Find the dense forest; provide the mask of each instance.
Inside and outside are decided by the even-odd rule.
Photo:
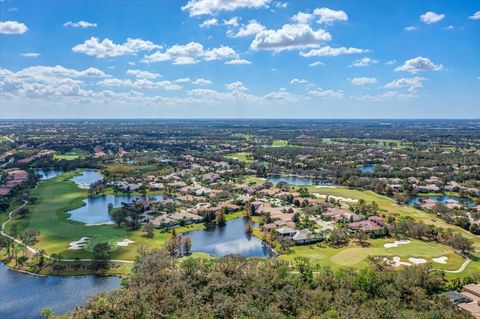
[[[439,319],[472,318],[467,314],[463,313],[438,294],[453,285],[439,272],[433,271],[424,265],[406,268],[399,271],[386,269],[364,270],[357,272],[347,270],[335,271],[325,268],[315,269],[304,259],[296,260],[298,272],[291,272],[289,264],[278,260],[250,260],[237,256],[229,256],[218,260],[191,258],[185,259],[180,263],[161,250],[140,253],[133,271],[123,282],[123,287],[119,290],[91,298],[88,305],[61,317],[66,318],[202,318],[327,318],[387,319],[392,318]]]

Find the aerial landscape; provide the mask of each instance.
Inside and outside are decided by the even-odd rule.
[[[2,0],[0,10],[0,318],[182,318],[455,319],[480,318],[480,60],[480,3],[472,1],[358,1],[224,0],[64,1]]]

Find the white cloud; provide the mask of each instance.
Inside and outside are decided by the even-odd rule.
[[[307,84],[310,82],[306,81],[308,80],[295,78],[291,80],[290,83],[290,84],[294,85],[295,84]]]
[[[324,63],[320,61],[315,61],[317,62],[310,63],[309,66],[312,67],[318,66],[322,66],[326,65]]]
[[[235,59],[225,62],[225,64],[236,65],[247,64],[251,64],[251,62],[247,60],[243,59]]]
[[[23,23],[22,23],[15,21],[0,21],[0,34],[5,34],[9,35],[16,34],[23,34],[29,30],[27,26]]]
[[[202,22],[199,26],[202,28],[208,28],[212,26],[218,25],[218,20],[215,18],[211,18],[213,19],[209,19]]]
[[[334,10],[327,8],[323,7],[325,8],[316,8],[313,12],[314,15],[318,17],[317,23],[330,24],[331,24],[336,21],[348,21],[348,16],[344,11],[340,10]]]
[[[242,26],[235,34],[233,31],[229,30],[227,31],[227,35],[234,38],[237,37],[244,37],[248,36],[255,35],[266,29],[266,28],[255,20],[250,20],[248,24]]]
[[[275,5],[275,7],[280,8],[286,8],[288,7],[288,3],[286,2],[276,2]]]
[[[442,14],[438,14],[434,12],[430,11],[429,11],[420,16],[420,20],[425,23],[428,24],[433,24],[438,22],[444,19],[446,15]]]
[[[391,65],[396,64],[397,61],[394,59],[392,60],[388,60],[390,61],[385,62],[385,65]]]
[[[210,85],[213,83],[209,80],[201,78],[199,78],[197,79],[196,80],[192,82],[192,84],[201,86]]]
[[[266,101],[281,102],[285,103],[286,102],[297,102],[305,99],[305,97],[298,95],[293,94],[284,88],[280,88],[280,89],[271,92],[263,96],[263,97]]]
[[[304,57],[325,56],[336,56],[350,54],[357,54],[366,53],[369,51],[365,49],[364,49],[349,47],[341,47],[333,48],[329,46],[328,46],[323,47],[318,49],[314,49],[307,52],[300,52],[300,55]]]
[[[64,27],[68,27],[83,28],[97,27],[97,23],[94,23],[85,21],[81,21],[75,22],[69,21],[63,24]]]
[[[361,86],[371,84],[373,84],[377,83],[378,80],[376,78],[372,77],[355,77],[357,78],[353,78],[349,81],[354,85]]]
[[[449,25],[445,27],[442,29],[449,30],[453,30],[456,28],[452,25]]]
[[[81,53],[99,58],[123,56],[124,55],[133,55],[139,52],[144,51],[148,51],[161,48],[161,46],[154,43],[153,42],[140,39],[135,39],[127,38],[127,41],[122,44],[117,44],[113,43],[110,39],[106,38],[100,43],[98,37],[92,37],[86,40],[81,44],[76,45],[71,50],[76,53]]]
[[[408,26],[404,28],[405,31],[412,32],[417,30],[417,27],[413,26]]]
[[[180,78],[174,81],[177,83],[187,83],[191,81],[192,80],[188,77],[184,78]]]
[[[309,94],[313,96],[320,97],[327,99],[339,99],[344,97],[344,94],[342,90],[334,90],[330,89],[326,90],[319,89],[315,90],[312,90],[308,92]]]
[[[473,14],[473,15],[468,17],[468,19],[475,20],[480,20],[480,11],[478,11]]]
[[[321,29],[316,31],[312,30],[310,26],[305,24],[297,24],[293,25],[287,24],[280,29],[276,30],[265,30],[257,34],[250,46],[252,50],[271,50],[277,52],[288,50],[310,48],[318,47],[325,42],[331,40],[331,34]]]
[[[160,74],[156,73],[152,73],[148,71],[141,70],[135,69],[130,69],[125,72],[129,75],[133,75],[134,76],[137,78],[148,79],[154,79],[161,76]]]
[[[223,20],[224,24],[228,26],[238,27],[239,23],[239,21],[238,23],[239,18],[235,16],[236,17],[233,17],[227,20]]]
[[[140,89],[153,89],[157,88],[172,91],[180,90],[181,86],[170,81],[166,81],[154,82],[147,79],[138,79],[134,81],[127,79],[123,79],[112,78],[108,79],[105,79],[97,83],[100,85],[111,87],[130,87]]]
[[[380,101],[393,100],[399,100],[406,101],[411,100],[416,97],[416,95],[412,93],[404,94],[405,93],[400,93],[396,91],[389,91],[382,94],[376,95],[366,95],[360,98],[362,100],[373,101],[382,102]]]
[[[404,71],[408,72],[415,73],[423,71],[439,71],[443,69],[443,65],[437,65],[433,63],[430,59],[423,57],[417,57],[408,60],[401,66],[399,66],[393,70],[396,71]]]
[[[173,61],[173,64],[194,64],[199,62],[199,59],[203,59],[207,61],[226,59],[233,59],[238,58],[238,54],[231,48],[227,46],[221,46],[213,49],[205,50],[202,44],[195,42],[191,42],[184,45],[174,45],[167,49],[163,52],[157,51],[153,54],[144,56],[141,62],[148,63],[168,61]]]
[[[236,81],[231,83],[225,84],[225,86],[226,88],[231,91],[243,91],[247,90],[247,89],[241,81]]]
[[[313,15],[309,13],[301,12],[299,12],[293,16],[292,19],[298,23],[301,24],[308,24],[311,20],[313,17]]]
[[[350,67],[365,67],[374,64],[378,63],[378,61],[374,59],[372,59],[368,57],[363,57],[365,58],[358,59],[353,61]]]
[[[413,92],[414,92],[419,89],[422,88],[422,81],[426,79],[425,78],[416,76],[418,77],[408,78],[402,78],[394,80],[390,82],[385,85],[385,88],[393,89],[402,88],[408,88],[408,91]]]
[[[217,48],[210,49],[204,52],[203,56],[204,60],[209,61],[216,60],[229,59],[238,58],[238,54],[235,51],[235,50],[230,47],[226,46],[221,46]]]
[[[19,54],[24,57],[28,57],[35,58],[40,56],[40,53],[32,52],[27,52]]]
[[[184,6],[180,8],[184,11],[188,11],[190,16],[211,15],[223,11],[233,11],[238,9],[247,8],[257,8],[266,7],[270,0],[191,0]]]

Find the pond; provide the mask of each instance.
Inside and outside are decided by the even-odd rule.
[[[102,195],[104,196],[90,197],[84,200],[85,205],[79,208],[67,212],[72,215],[68,219],[81,222],[91,225],[111,222],[111,217],[108,210],[109,204],[113,204],[113,208],[121,207],[123,202],[126,203],[130,203],[138,199],[147,198],[152,200],[161,201],[165,198],[161,195],[150,195],[146,197],[138,195]]]
[[[275,256],[275,253],[270,246],[253,236],[246,233],[245,230],[246,220],[243,218],[237,218],[227,222],[225,226],[217,226],[207,229],[192,232],[188,234],[192,242],[192,252],[203,252],[215,257],[222,257],[231,254],[238,254],[247,257],[259,257],[266,258]]]
[[[366,174],[373,173],[374,173],[375,169],[375,165],[373,164],[369,164],[367,165],[361,165],[357,167],[357,171],[358,170],[362,173],[368,173]]]
[[[103,175],[97,170],[85,170],[81,172],[81,174],[74,177],[71,179],[81,188],[88,188],[93,184],[99,181],[103,180]]]
[[[50,179],[62,174],[63,172],[63,171],[55,169],[37,169],[36,172],[40,177],[40,180],[45,180]]]
[[[39,318],[39,314],[42,309],[46,307],[51,307],[56,315],[61,314],[75,309],[76,306],[85,303],[88,296],[104,291],[116,289],[120,287],[120,277],[80,276],[51,276],[39,277],[10,270],[2,263],[0,263],[0,318],[7,318],[11,319],[24,318]]]
[[[310,177],[306,177],[289,175],[271,175],[267,177],[268,182],[269,180],[273,185],[277,185],[280,182],[286,183],[289,185],[305,186],[314,185],[332,185],[331,181],[326,180],[322,180]]]
[[[475,202],[469,199],[460,197],[458,196],[447,196],[440,195],[436,196],[413,196],[408,200],[408,204],[411,205],[421,205],[421,201],[427,199],[427,198],[435,201],[440,204],[445,204],[449,200],[454,200],[458,202],[463,205],[470,207],[474,207],[476,206]]]

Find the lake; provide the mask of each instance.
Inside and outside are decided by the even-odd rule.
[[[142,198],[147,198],[158,201],[162,201],[165,197],[161,195],[150,195],[146,197],[139,195],[104,195],[102,196],[90,197],[82,201],[86,204],[79,208],[66,212],[72,215],[67,219],[82,222],[88,224],[99,224],[109,222],[112,220],[108,210],[109,204],[113,204],[113,208],[121,207],[123,202],[129,203]]]
[[[78,276],[51,276],[39,277],[10,270],[2,263],[0,263],[0,318],[7,318],[11,319],[24,318],[39,318],[39,312],[46,307],[51,307],[57,315],[69,311],[74,310],[76,306],[85,303],[88,296],[94,294],[104,291],[112,290],[120,287],[120,277]]]
[[[81,188],[88,188],[93,184],[99,181],[103,180],[103,175],[97,170],[85,170],[81,172],[81,174],[74,177],[71,179]]]
[[[371,164],[367,164],[369,165],[361,165],[357,167],[357,171],[358,170],[362,173],[374,173],[375,169],[375,165]]]
[[[211,228],[187,233],[192,241],[192,252],[203,252],[215,257],[222,257],[231,254],[238,254],[247,257],[259,257],[266,258],[275,256],[274,252],[269,245],[263,242],[254,236],[250,235],[245,232],[246,219],[242,218],[237,218],[227,222],[225,226],[215,226]]]
[[[37,169],[36,172],[40,177],[40,180],[45,180],[53,178],[61,174],[63,174],[63,171],[54,169]]]
[[[314,185],[332,185],[332,183],[331,182],[310,177],[305,177],[289,175],[271,175],[267,177],[267,180],[271,182],[273,185],[277,185],[279,182],[286,183],[289,185],[305,186]]]
[[[471,207],[475,207],[477,205],[472,200],[464,198],[457,196],[444,196],[441,195],[437,196],[413,196],[408,200],[408,204],[411,205],[421,205],[421,200],[424,199],[429,199],[434,200],[438,203],[440,204],[444,204],[449,200],[453,200],[457,201],[461,204]]]

